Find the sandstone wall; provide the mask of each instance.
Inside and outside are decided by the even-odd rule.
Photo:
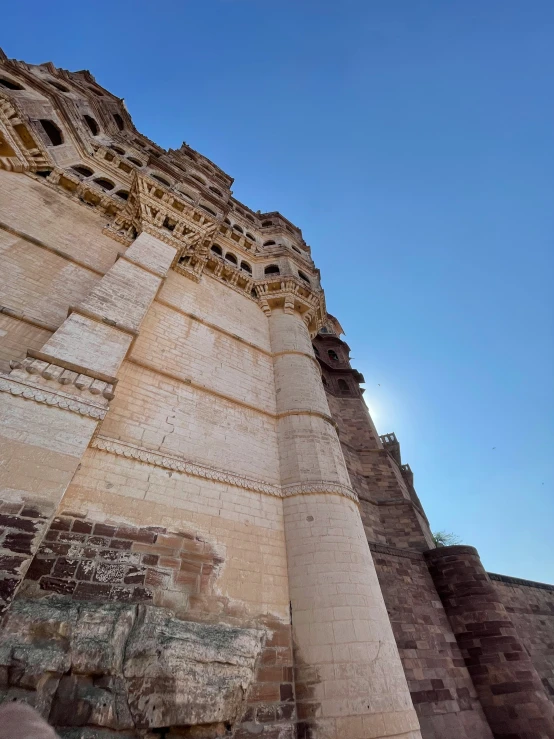
[[[28,348],[39,349],[67,316],[69,306],[79,303],[115,260],[121,245],[102,234],[105,216],[65,198],[41,182],[29,177],[0,169],[0,257],[2,261],[2,289],[0,297],[0,310],[8,310],[10,315],[0,314],[0,370],[7,372],[9,360],[24,357]]]
[[[493,585],[530,657],[532,662],[542,681],[547,695],[554,702],[554,586],[537,583],[489,573]]]
[[[422,555],[418,553],[371,543],[375,565],[413,701],[418,715],[424,739],[492,739],[492,735],[485,719],[473,684]]]

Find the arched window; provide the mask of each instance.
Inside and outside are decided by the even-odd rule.
[[[240,233],[243,233],[243,230],[241,226],[237,224],[234,224],[233,227],[233,229]]]
[[[200,204],[200,207],[205,211],[211,215],[215,217],[217,217],[217,215],[215,211],[203,204]]]
[[[210,190],[220,197],[223,197],[222,193],[216,188],[212,186],[210,186]]]
[[[18,83],[6,78],[0,78],[0,87],[4,87],[4,88],[16,91],[24,90],[25,88]]]
[[[119,190],[114,194],[118,197],[124,200],[127,200],[129,196],[129,192],[124,190]]]
[[[266,267],[264,271],[264,274],[268,275],[273,274],[280,274],[280,271],[278,265],[273,264]]]
[[[99,131],[99,128],[97,123],[95,119],[89,115],[84,114],[83,118],[85,121],[93,136],[97,135]]]
[[[255,241],[255,239],[253,235],[251,233],[247,232],[245,234],[247,238],[253,241]]]
[[[206,184],[206,183],[203,179],[198,176],[194,174],[191,174],[190,177],[195,180],[201,184],[205,186]]]
[[[87,167],[81,165],[71,167],[71,168],[75,173],[83,177],[89,177],[93,175],[94,173],[92,170]]]
[[[276,242],[272,240],[270,240],[265,242],[264,242],[263,246],[268,246],[275,245]]]
[[[263,222],[262,223],[262,227],[266,227],[274,225],[272,221],[265,221]]]
[[[292,249],[299,254],[302,254],[300,250],[295,246],[292,246]]]
[[[339,361],[339,358],[337,354],[334,350],[328,350],[328,354],[329,358],[333,361]]]
[[[225,259],[231,263],[235,265],[237,265],[237,257],[233,254],[229,252],[227,252],[225,256]]]
[[[50,141],[52,146],[60,146],[63,142],[63,136],[61,130],[53,121],[45,119],[40,119],[40,122],[44,130]]]
[[[240,265],[241,270],[242,270],[250,274],[252,274],[252,269],[250,265],[247,262],[243,261],[242,261]]]
[[[50,80],[49,81],[50,85],[62,92],[67,93],[71,92],[70,91],[69,89],[56,81]]]
[[[227,225],[231,226],[231,223],[229,219],[227,218],[225,218],[224,221]]]
[[[138,167],[142,167],[143,166],[142,162],[135,158],[130,156],[126,158],[130,161],[130,162]]]
[[[120,114],[114,112],[113,117],[115,122],[117,126],[120,131],[124,129],[124,123],[123,119]]]
[[[109,191],[113,189],[115,185],[110,181],[104,178],[95,178],[93,181],[104,190]]]
[[[160,176],[156,174],[155,174],[150,175],[159,182],[164,185],[168,187],[171,187],[171,185],[167,180]]]
[[[339,379],[338,382],[338,387],[341,394],[348,394],[349,392],[349,388],[347,382],[343,379]]]
[[[253,223],[255,223],[255,221],[253,217],[247,213],[246,212],[245,217],[246,219]]]
[[[311,284],[309,279],[303,272],[299,271],[298,271],[298,276],[304,281],[309,284]]]
[[[211,247],[211,251],[216,254],[220,256],[222,256],[222,248],[217,244],[213,244]]]
[[[97,89],[90,86],[89,85],[89,89],[96,95],[100,97],[104,97],[103,93],[98,90]]]
[[[110,147],[111,149],[120,155],[123,156],[126,154],[125,150],[124,150],[121,148],[112,144]]]

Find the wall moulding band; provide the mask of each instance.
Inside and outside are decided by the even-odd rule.
[[[224,483],[262,494],[283,498],[298,495],[321,494],[330,494],[344,496],[357,503],[358,499],[356,493],[346,486],[332,482],[319,481],[288,485],[283,487],[265,481],[257,480],[192,462],[180,457],[165,454],[98,434],[91,441],[91,448],[138,461],[143,463],[192,476]]]
[[[106,406],[101,406],[90,402],[77,399],[75,397],[60,391],[53,392],[30,383],[12,379],[4,374],[0,374],[0,392],[4,392],[43,404],[55,407],[99,420],[104,418],[108,409]]]
[[[238,335],[226,330],[219,326],[198,315],[184,310],[161,297],[157,296],[154,302],[191,319],[217,332],[230,338],[255,350],[266,356],[270,357],[274,356],[271,352],[245,339]]]
[[[273,419],[280,419],[289,416],[300,415],[318,417],[328,423],[338,432],[338,425],[331,416],[322,412],[309,409],[291,409],[278,413],[274,413],[242,401],[232,396],[222,393],[202,384],[193,381],[189,378],[179,376],[160,367],[157,367],[142,359],[138,359],[132,355],[127,357],[126,361],[146,370],[169,378],[176,381],[187,385],[201,392],[206,393]]]
[[[10,318],[36,327],[42,330],[53,333],[60,327],[53,324],[49,324],[30,316],[25,315],[20,311],[12,309],[6,306],[0,306],[0,313]]]

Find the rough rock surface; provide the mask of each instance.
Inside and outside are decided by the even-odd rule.
[[[264,632],[260,630],[184,621],[175,618],[170,611],[145,605],[104,604],[70,601],[60,597],[40,600],[15,600],[6,617],[0,649],[0,700],[23,700],[35,706],[66,737],[148,736],[149,730],[160,729],[192,736],[186,727],[205,736],[220,736],[241,717],[248,692],[254,677],[256,660],[262,649]]]

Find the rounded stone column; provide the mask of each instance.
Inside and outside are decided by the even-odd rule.
[[[483,567],[477,550],[469,546],[452,546],[430,550],[425,555],[431,575],[450,622],[493,734],[496,738],[507,737],[515,739],[549,739],[554,736],[554,706],[547,697],[540,679],[495,588]]]
[[[307,328],[298,314],[274,308],[269,316],[271,342],[274,360],[281,474],[295,660],[295,685],[300,739],[370,739],[380,737],[420,739],[420,731],[362,524],[356,497],[352,490],[334,423],[331,418]]]

